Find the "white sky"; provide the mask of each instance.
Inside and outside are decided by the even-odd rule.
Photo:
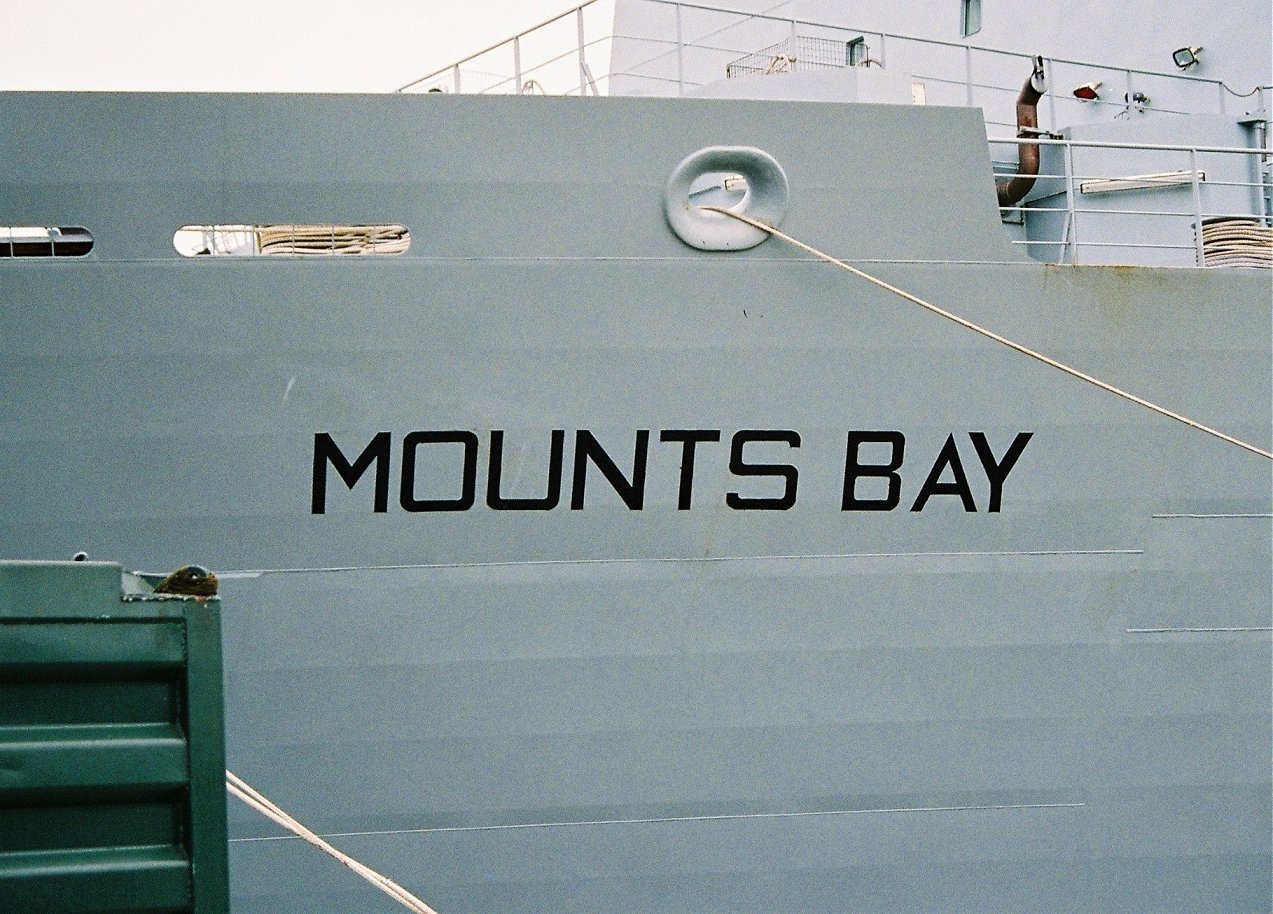
[[[388,91],[578,5],[581,0],[243,0],[119,0],[73,3],[0,0],[0,90],[314,91]]]

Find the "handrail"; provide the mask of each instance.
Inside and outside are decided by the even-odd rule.
[[[991,46],[924,37],[874,29],[865,29],[817,20],[736,9],[732,7],[674,0],[641,0],[650,4],[737,17],[743,22],[760,21],[786,24],[793,29],[802,26],[879,36],[883,44],[889,39],[1028,60],[1034,55]],[[1236,97],[1246,97],[1271,87],[1257,86],[1248,94],[1237,93],[1222,80],[1183,73],[1123,66],[1059,57],[1045,57],[1050,64],[1101,69],[1132,75],[1146,76],[1213,86]],[[398,87],[395,91],[402,92],[440,76],[484,55],[520,41],[525,36],[571,16],[580,16],[583,10],[601,0],[586,1],[498,42]],[[643,66],[684,47],[694,47],[693,43],[663,40],[658,42],[673,45],[670,49],[640,62],[637,66]],[[578,51],[582,53],[588,42],[583,41],[581,24]],[[604,78],[621,74],[609,73]]]
[[[959,49],[969,49],[1032,60],[1034,55],[981,45],[935,39],[873,29],[863,29],[852,26],[748,11],[727,7],[701,4],[679,0],[643,0],[643,2],[740,16],[749,19],[756,19],[834,29]],[[1172,72],[1148,70],[1054,57],[1045,57],[1051,62],[1171,78],[1222,86],[1235,95],[1243,97],[1229,89],[1222,80]]]
[[[585,8],[600,0],[586,0],[586,2],[543,21],[512,36],[430,73],[409,82],[397,88],[394,92],[401,92],[427,81],[448,71],[456,69],[463,64],[504,46],[531,33],[572,15],[576,15]]]
[[[1161,144],[1116,142],[1116,141],[1056,139],[1044,137],[1006,138],[993,138],[987,138],[990,144],[1010,144],[1015,146],[1022,143],[1046,145],[1091,147],[1159,151],[1201,152],[1267,155],[1273,154],[1273,148],[1248,147],[1211,146],[1191,144]]]
[[[1193,252],[1191,262],[1173,256],[1166,263],[1181,266],[1269,266],[1273,261],[1273,229],[1270,225],[1265,178],[1257,174],[1253,180],[1244,180],[1231,171],[1251,166],[1231,165],[1227,175],[1219,157],[1204,161],[1203,156],[1240,157],[1261,171],[1273,150],[1260,145],[1247,147],[1061,139],[1046,137],[992,137],[989,144],[1016,147],[1023,143],[1062,148],[1061,173],[1055,167],[1036,176],[1053,190],[1023,204],[999,208],[1006,221],[1023,228],[1011,232],[1010,242],[1027,250],[1055,251],[1057,262],[1080,263],[1080,250]],[[1075,166],[1074,149],[1105,149],[1163,153],[1187,158],[1187,169],[1176,173],[1128,178],[1113,174],[1080,174]],[[1133,194],[1123,203],[1110,196],[1108,205],[1080,203],[1086,182],[1145,180],[1158,177],[1174,177],[1158,186],[1123,187],[1116,190]],[[1155,229],[1156,237],[1144,238],[1141,229],[1129,230],[1127,221],[1108,222],[1113,216],[1158,220],[1162,227]],[[1116,262],[1164,264],[1163,260],[1135,256]],[[1168,194],[1157,199],[1158,209],[1141,194]],[[1233,227],[1207,237],[1209,232],[1227,223]],[[1100,262],[1114,262],[1104,253]]]

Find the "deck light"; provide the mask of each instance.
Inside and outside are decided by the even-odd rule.
[[[1200,62],[1197,56],[1202,49],[1201,47],[1182,47],[1173,52],[1173,61],[1181,70],[1186,70]]]
[[[1099,99],[1099,94],[1097,90],[1104,84],[1099,81],[1085,83],[1072,90],[1072,93],[1075,97],[1085,101],[1089,101]]]

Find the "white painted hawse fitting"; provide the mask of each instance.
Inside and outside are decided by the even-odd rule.
[[[772,226],[779,226],[785,214],[788,200],[788,183],[784,170],[774,157],[759,148],[738,146],[715,146],[704,148],[686,157],[674,170],[667,184],[665,196],[665,213],[669,226],[684,243],[699,250],[714,251],[744,250],[760,244],[769,237],[768,233],[739,221],[701,208],[690,198],[695,182],[706,176],[714,174],[742,176],[746,187],[741,200],[726,209]]]

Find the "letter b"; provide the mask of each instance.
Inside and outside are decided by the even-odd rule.
[[[903,463],[905,440],[903,434],[897,431],[850,431],[847,438],[842,510],[879,511],[891,511],[899,505],[901,484],[900,475],[896,472]],[[891,459],[885,464],[861,464],[859,458],[859,446],[865,442],[890,444],[892,448]],[[856,482],[861,476],[888,479],[887,495],[881,499],[868,499],[856,497]]]

